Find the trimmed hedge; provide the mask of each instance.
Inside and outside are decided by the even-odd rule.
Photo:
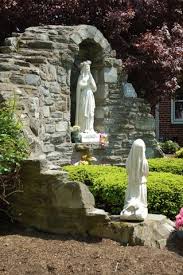
[[[123,207],[125,193],[127,181],[127,177],[126,170],[122,168],[107,166],[86,166],[66,166],[64,169],[69,173],[70,179],[83,182],[88,185],[95,198],[97,207],[102,208],[109,212],[113,214],[119,214]],[[173,175],[170,173],[163,173],[151,172],[148,178],[148,182],[147,186],[148,190],[148,208],[150,213],[154,213],[163,214],[170,218],[174,218],[183,204],[183,176],[179,175]]]
[[[174,174],[183,175],[183,159],[171,158],[157,158],[153,159],[150,159],[148,160],[150,171],[165,172],[169,172]]]
[[[124,175],[125,171],[125,168],[113,166],[92,165],[79,165],[77,166],[71,165],[67,166],[64,166],[64,170],[70,173],[69,174],[69,175],[72,180],[80,181],[86,184],[87,185],[92,185],[92,187],[96,179],[102,176],[109,175],[113,176],[113,174],[123,173]]]

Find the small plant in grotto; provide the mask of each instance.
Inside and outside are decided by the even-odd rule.
[[[93,158],[92,152],[90,150],[86,150],[86,152],[81,156],[81,160],[77,162],[74,164],[75,166],[80,165],[89,165],[94,164],[97,160],[94,156]]]
[[[176,217],[176,228],[179,230],[183,230],[183,208],[181,208],[179,213]]]
[[[108,135],[106,133],[102,132],[101,134],[100,132],[100,144],[103,148],[104,147],[108,145]]]

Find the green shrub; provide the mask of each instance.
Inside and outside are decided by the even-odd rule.
[[[95,198],[97,207],[100,207],[113,214],[119,214],[123,207],[124,201],[125,192],[127,183],[127,175],[125,169],[123,168],[104,166],[81,166],[68,166],[64,169],[69,172],[70,179],[83,182],[90,185],[89,187]],[[164,214],[173,219],[180,208],[183,204],[183,176],[179,175],[174,175],[170,173],[163,173],[151,172],[148,178],[148,182],[147,186],[148,190],[148,208],[150,213],[155,213]]]
[[[150,171],[165,172],[169,172],[174,174],[183,175],[183,159],[169,158],[158,158],[154,159],[150,159],[148,160]]]
[[[91,191],[93,194],[96,200],[96,204],[100,209],[100,207],[113,214],[119,214],[123,207],[125,195],[125,192],[127,184],[127,175],[125,169],[123,172],[111,173],[110,173],[100,176],[96,179],[95,180],[91,189]]]
[[[179,175],[175,175],[170,173],[156,172],[151,172],[148,178],[148,203],[149,211],[152,213],[156,213],[163,214],[169,217],[174,219],[176,214],[177,212],[178,214],[178,209],[182,207],[183,203],[183,176]]]
[[[94,165],[81,165],[75,166],[71,165],[69,166],[65,166],[64,169],[65,170],[68,172],[71,179],[76,181],[80,181],[88,185],[94,186],[93,185],[94,181],[99,177],[100,177],[104,175],[111,175],[116,174],[122,172],[124,173],[126,169],[114,166],[110,166]]]
[[[178,144],[177,143],[172,141],[173,140],[167,140],[169,141],[162,142],[158,145],[160,145],[160,147],[165,154],[173,154],[180,148]]]
[[[22,126],[15,117],[16,108],[15,107],[15,101],[4,104],[1,103],[0,108],[0,210],[8,214],[9,196],[21,189],[21,185],[19,179],[19,167],[20,163],[23,159],[27,157],[28,153],[28,145],[23,135],[21,130]]]
[[[179,149],[175,154],[175,157],[178,158],[183,158],[183,148]]]
[[[0,174],[11,172],[19,165],[20,161],[26,157],[28,152],[28,146],[26,141],[23,135],[21,130],[22,126],[15,118],[15,104],[16,103],[12,102],[10,103],[1,105],[0,108]]]

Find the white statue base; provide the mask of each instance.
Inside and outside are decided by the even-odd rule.
[[[95,132],[82,133],[84,132],[80,133],[81,137],[81,143],[99,143],[100,141],[100,134],[99,134]]]
[[[122,210],[120,214],[120,218],[121,220],[138,221],[143,221],[147,218],[148,214],[148,208],[146,207],[137,200],[139,199],[135,199],[133,197],[128,203],[127,207],[126,207]]]

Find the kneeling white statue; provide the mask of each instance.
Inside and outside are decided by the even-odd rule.
[[[142,139],[138,139],[134,141],[128,157],[126,165],[128,176],[128,184],[127,189],[125,194],[125,198],[124,207],[120,214],[120,219],[125,220],[133,220],[142,221],[147,218],[148,213],[147,202],[147,188],[146,184],[147,180],[146,178],[149,172],[148,163],[145,154],[145,144]]]

